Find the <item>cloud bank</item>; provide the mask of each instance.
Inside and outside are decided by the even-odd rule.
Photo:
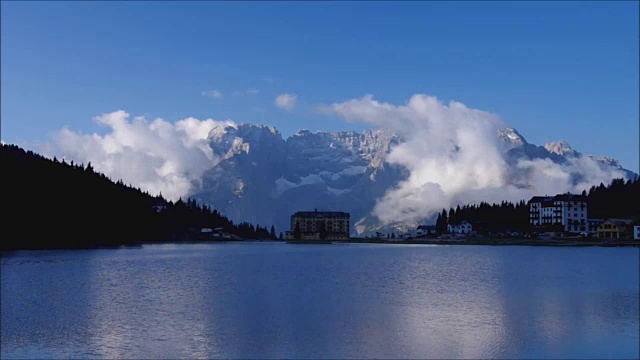
[[[275,102],[274,102],[276,106],[287,111],[291,111],[295,108],[297,101],[297,95],[293,94],[280,94],[275,98]]]
[[[370,95],[322,107],[322,111],[334,114],[348,121],[365,123],[378,127],[390,129],[398,134],[403,141],[393,148],[386,159],[388,163],[402,166],[410,172],[408,178],[386,192],[373,209],[373,213],[384,225],[398,223],[414,223],[431,216],[443,209],[460,204],[487,202],[499,202],[503,200],[517,201],[541,194],[554,194],[569,191],[578,192],[600,182],[606,183],[617,177],[625,177],[622,172],[602,165],[590,157],[571,158],[564,164],[558,164],[548,159],[536,160],[519,159],[515,167],[509,165],[502,147],[496,135],[499,128],[503,127],[502,121],[495,115],[484,111],[469,108],[461,103],[453,101],[446,104],[434,97],[421,94],[413,95],[404,106],[378,102]]]
[[[136,117],[130,120],[130,115],[122,110],[100,115],[94,119],[109,129],[105,135],[93,134],[84,134],[64,128],[53,135],[52,141],[44,146],[42,151],[45,156],[55,156],[84,163],[90,162],[96,171],[104,173],[114,180],[120,179],[155,195],[160,193],[168,199],[176,200],[180,197],[188,196],[194,183],[199,182],[204,172],[217,164],[220,159],[212,151],[206,139],[210,130],[217,126],[234,125],[232,121],[219,121],[211,119],[199,120],[192,117],[180,120],[173,124],[162,119],[150,121],[143,117]]]

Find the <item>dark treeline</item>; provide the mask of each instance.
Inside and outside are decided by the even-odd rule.
[[[82,248],[183,240],[188,239],[204,227],[213,228],[221,227],[225,232],[244,238],[262,239],[275,237],[275,230],[244,222],[237,225],[214,209],[191,200],[166,201],[162,196],[153,196],[121,181],[114,182],[103,174],[95,172],[90,163],[86,165],[69,163],[55,159],[51,160],[30,151],[26,151],[17,146],[1,144],[3,203],[2,239],[0,249]],[[165,207],[156,209],[157,204]]]
[[[633,180],[615,179],[607,187],[602,183],[598,186],[592,186],[587,194],[586,190],[582,195],[587,195],[588,201],[588,214],[589,218],[625,218],[638,220],[640,216],[640,178],[637,178]]]
[[[483,202],[479,205],[466,205],[462,207],[451,208],[448,213],[445,209],[438,216],[436,222],[436,229],[440,232],[446,232],[447,228],[447,224],[454,224],[463,221],[467,221],[473,224],[474,230],[481,231],[499,232],[504,231],[516,231],[520,232],[528,230],[529,224],[528,207],[524,199],[516,204],[504,201],[499,204],[490,204]]]
[[[438,216],[436,222],[436,227],[439,232],[445,232],[448,224],[455,223],[465,220],[473,224],[475,230],[495,232],[505,232],[514,231],[519,232],[530,231],[528,204],[523,200],[515,204],[504,201],[499,204],[490,204],[484,202],[479,205],[466,205],[462,207],[451,208],[448,212],[444,208]],[[583,191],[582,195],[587,197],[588,218],[625,218],[639,221],[640,214],[640,177],[633,180],[615,179],[606,187],[602,182],[599,186],[594,186],[588,191]]]

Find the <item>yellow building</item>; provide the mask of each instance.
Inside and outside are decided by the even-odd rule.
[[[349,240],[350,214],[343,212],[334,212],[316,211],[305,211],[297,212],[291,216],[291,231],[286,232],[286,240]]]
[[[600,224],[597,229],[597,234],[598,238],[610,239],[614,239],[630,237],[632,234],[632,220],[624,219],[608,219]]]

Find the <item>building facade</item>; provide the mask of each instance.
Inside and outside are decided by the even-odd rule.
[[[598,226],[597,233],[598,238],[608,239],[612,239],[627,238],[632,236],[632,221],[627,219],[608,219],[602,223]]]
[[[416,229],[416,236],[432,235],[436,235],[437,233],[436,226],[434,225],[419,225]]]
[[[640,240],[640,226],[636,225],[635,227],[634,225],[634,239],[636,240]]]
[[[350,214],[343,212],[316,211],[303,211],[297,212],[291,216],[291,230],[286,233],[287,240],[348,240],[350,228]]]
[[[588,231],[587,214],[587,206],[586,197],[582,195],[563,194],[550,197],[543,197],[537,196],[532,198],[529,202],[529,208],[530,224],[535,227],[542,227],[558,229],[567,232],[581,232]]]
[[[469,222],[465,221],[461,221],[463,222],[455,223],[451,223],[447,225],[447,228],[449,233],[460,234],[470,234],[472,231],[472,226]]]
[[[588,226],[587,230],[589,233],[590,234],[597,234],[597,230],[601,223],[602,224],[604,221],[604,219],[597,219],[593,218],[595,219],[589,219],[587,220]]]

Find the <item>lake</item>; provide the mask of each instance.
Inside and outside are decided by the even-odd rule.
[[[63,251],[27,251],[4,254],[1,259],[1,358],[446,358],[639,358],[639,248],[578,248],[503,246],[376,245],[372,244],[314,245],[255,243],[152,245],[139,248]]]

